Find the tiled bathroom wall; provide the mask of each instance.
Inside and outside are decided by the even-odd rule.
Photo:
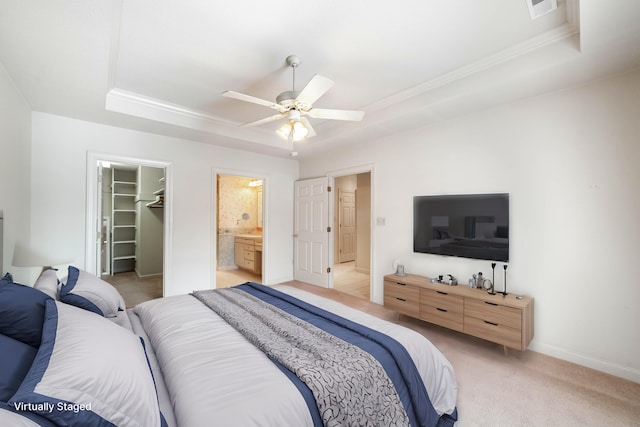
[[[258,226],[258,187],[250,187],[249,183],[256,178],[223,175],[218,175],[217,186],[218,200],[217,206],[218,262],[218,268],[235,268],[234,257],[234,241],[235,235],[255,232]]]

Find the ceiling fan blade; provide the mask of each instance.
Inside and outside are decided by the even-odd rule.
[[[248,123],[242,125],[242,127],[246,127],[255,126],[270,122],[281,119],[287,117],[287,113],[281,113],[252,122]]]
[[[264,106],[280,111],[282,113],[286,111],[286,109],[280,105],[274,102],[261,99],[253,96],[240,93],[232,91],[226,91],[222,93],[222,96],[243,101],[252,103]]]
[[[304,138],[307,139],[317,135],[315,131],[308,120],[306,118],[302,117],[300,118],[300,122],[302,122],[308,130],[308,135]]]
[[[326,77],[314,75],[307,85],[305,86],[296,98],[296,102],[302,110],[307,110],[311,107],[313,103],[323,95],[333,86],[334,82]]]
[[[364,111],[350,110],[322,109],[312,108],[305,113],[314,118],[337,120],[356,121],[360,121],[364,116]]]

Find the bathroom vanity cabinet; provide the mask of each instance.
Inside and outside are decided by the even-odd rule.
[[[262,270],[262,235],[239,235],[235,237],[235,247],[234,251],[235,259],[235,263],[238,267],[256,274],[261,274]]]

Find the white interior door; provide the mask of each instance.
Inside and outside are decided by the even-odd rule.
[[[341,191],[340,189],[339,194],[339,262],[345,262],[354,261],[356,258],[357,237],[356,230],[356,211],[355,192]]]
[[[330,177],[312,179],[296,181],[295,186],[294,255],[294,279],[323,287],[329,287],[330,272],[329,263],[329,235],[330,231],[329,220],[329,213]]]

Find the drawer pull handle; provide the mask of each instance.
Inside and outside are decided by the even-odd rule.
[[[487,304],[494,306],[498,306],[499,304],[486,301],[484,301],[486,305]]]
[[[396,297],[397,300],[401,301],[406,302],[406,299]]]
[[[448,294],[447,292],[439,291],[435,291],[439,294],[445,295],[449,295]]]
[[[493,322],[487,321],[486,320],[484,321],[487,325],[488,324],[495,326],[498,326],[498,324]]]
[[[406,284],[404,283],[400,283],[396,282],[396,284],[402,286],[406,286]]]
[[[440,308],[435,308],[439,311],[444,312],[446,313],[448,310]]]

